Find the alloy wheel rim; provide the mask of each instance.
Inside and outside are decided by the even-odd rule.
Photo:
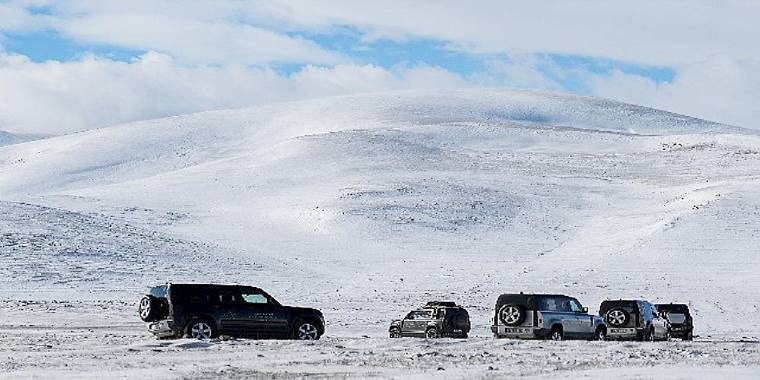
[[[608,319],[611,325],[619,326],[623,324],[625,320],[625,316],[622,311],[618,310],[614,310],[608,313]]]
[[[436,330],[432,329],[429,329],[426,334],[427,338],[435,338],[437,337],[437,333]]]
[[[298,330],[298,336],[300,340],[316,340],[318,333],[317,328],[313,325],[309,323],[305,323],[300,326]]]
[[[517,308],[512,306],[507,306],[502,312],[502,318],[505,322],[509,324],[513,324],[517,322],[520,314],[518,309]]]
[[[560,332],[558,331],[556,331],[552,333],[552,340],[556,341],[560,341],[562,340],[562,336]]]
[[[191,331],[191,336],[196,339],[210,339],[211,335],[211,326],[204,322],[198,322],[192,326]]]

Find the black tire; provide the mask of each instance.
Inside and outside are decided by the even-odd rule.
[[[594,336],[594,340],[599,341],[606,341],[607,333],[606,328],[603,327],[603,326],[599,326],[595,332]]]
[[[564,336],[562,328],[558,327],[553,327],[550,333],[547,337],[550,340],[556,341],[560,341],[564,340]]]
[[[425,333],[425,337],[428,339],[436,339],[440,337],[440,335],[439,331],[435,328],[433,327],[431,327],[427,329]]]
[[[525,320],[526,314],[525,308],[523,306],[514,304],[506,304],[499,309],[498,315],[499,319],[504,325],[511,326],[517,326],[521,324]]]
[[[293,338],[297,340],[301,340],[312,341],[318,340],[321,336],[321,330],[319,326],[316,322],[309,320],[303,320],[296,323],[294,329],[293,334]]]
[[[401,332],[399,328],[391,328],[389,331],[389,337],[392,338],[400,338],[401,336]]]
[[[186,335],[190,338],[201,340],[214,339],[219,337],[219,332],[217,328],[215,323],[211,320],[206,318],[197,318],[199,319],[194,319],[190,322],[188,324],[186,328]]]
[[[605,316],[605,320],[610,326],[615,327],[621,327],[626,325],[630,321],[630,317],[629,313],[625,310],[620,308],[613,308],[608,311]]]
[[[693,334],[692,332],[688,332],[686,336],[683,339],[683,340],[688,341],[693,341]]]
[[[145,295],[141,300],[138,307],[138,312],[141,319],[145,322],[151,322],[159,320],[161,316],[161,306],[160,301],[156,298],[149,295]]]

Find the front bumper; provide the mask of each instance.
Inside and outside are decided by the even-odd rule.
[[[154,322],[148,323],[148,328],[149,332],[156,336],[160,338],[173,337],[180,336],[175,330],[174,321],[168,319],[166,320],[161,320]]]
[[[491,326],[491,330],[497,338],[526,339],[541,339],[545,338],[548,332],[545,329],[536,327],[513,327],[498,325]]]

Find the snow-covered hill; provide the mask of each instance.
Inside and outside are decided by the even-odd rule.
[[[6,131],[0,130],[0,147],[39,139],[46,137],[45,135],[28,134],[24,134],[12,133]]]
[[[255,283],[287,302],[312,305],[325,309],[332,336],[384,336],[389,319],[429,299],[453,299],[470,308],[476,335],[487,336],[494,300],[499,293],[518,291],[559,292],[577,296],[594,311],[603,299],[636,297],[689,303],[696,314],[697,334],[736,338],[760,335],[755,319],[759,308],[760,238],[760,138],[755,132],[661,111],[599,99],[547,93],[494,90],[398,92],[329,98],[236,110],[215,111],[111,127],[0,148],[0,293],[4,298],[61,299],[133,299],[146,285],[172,280]]]

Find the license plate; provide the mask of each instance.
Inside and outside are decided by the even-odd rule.
[[[611,334],[628,334],[635,333],[635,329],[631,328],[613,328],[609,330],[610,335]]]
[[[505,331],[505,333],[531,333],[532,331],[532,329],[528,328],[506,328]]]

